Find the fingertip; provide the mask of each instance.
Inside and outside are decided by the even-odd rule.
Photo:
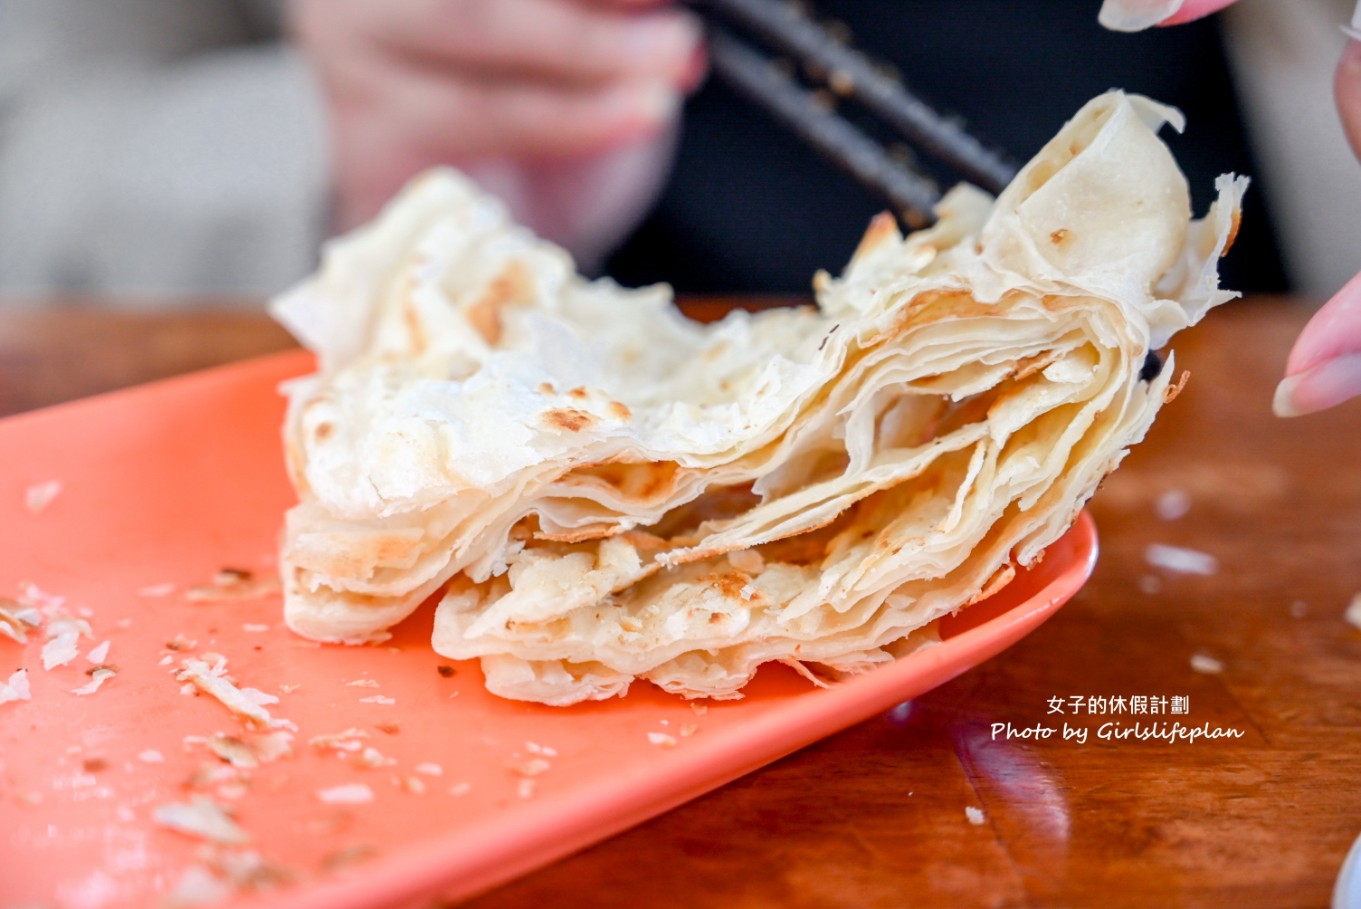
[[[1278,385],[1273,398],[1273,412],[1280,417],[1293,417],[1325,410],[1361,395],[1361,354],[1348,354],[1324,361],[1301,373],[1284,378]]]
[[[702,76],[704,63],[704,30],[697,18],[687,11],[662,10],[628,17],[612,30],[612,56],[621,64],[618,74],[628,74],[634,77],[656,76],[669,78],[685,90],[689,82]]]
[[[1179,9],[1168,17],[1157,24],[1161,26],[1173,26],[1187,23],[1200,19],[1217,12],[1233,4],[1237,0],[1184,0]]]
[[[682,91],[688,94],[695,92],[704,82],[707,78],[709,70],[709,57],[706,45],[701,42],[695,46],[681,78],[680,87]]]
[[[676,115],[681,105],[681,94],[670,84],[660,81],[646,80],[633,89],[634,98],[639,118],[647,125],[659,125],[667,123]]]
[[[1122,32],[1138,32],[1159,24],[1178,12],[1182,5],[1183,0],[1104,0],[1097,19],[1101,25],[1110,30]]]
[[[670,82],[655,78],[624,83],[610,88],[581,111],[575,127],[581,135],[580,151],[598,151],[644,141],[661,133],[675,122],[683,101],[680,91]]]
[[[1155,26],[1169,26],[1182,24],[1202,18],[1231,5],[1236,0],[1104,0],[1098,19],[1102,25],[1111,30],[1126,32],[1139,32]]]
[[[1282,418],[1290,418],[1303,415],[1307,412],[1299,409],[1295,403],[1295,390],[1299,383],[1299,377],[1287,376],[1278,383],[1273,396],[1272,409],[1275,416]]]
[[[1300,374],[1327,360],[1347,354],[1361,353],[1361,272],[1348,282],[1313,315],[1298,336],[1288,356],[1285,372],[1287,376]]]

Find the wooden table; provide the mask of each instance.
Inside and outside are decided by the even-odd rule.
[[[1361,828],[1361,632],[1342,617],[1361,580],[1361,403],[1287,423],[1270,416],[1270,396],[1288,349],[1308,311],[1277,299],[1225,306],[1177,343],[1177,369],[1190,369],[1192,381],[1092,503],[1103,550],[1093,581],[1054,618],[1010,651],[910,705],[865,723],[471,903],[480,909],[534,905],[783,907],[878,906],[1326,907],[1339,864]],[[290,346],[287,336],[256,310],[139,309],[107,311],[68,302],[57,306],[0,308],[0,414]],[[1187,742],[1101,740],[1102,724],[1179,720],[1191,727],[1241,731],[1241,737]],[[1156,543],[1195,548],[1218,560],[1212,575],[1174,574],[1146,562],[1146,548]],[[1087,729],[1087,741],[994,736],[998,725]],[[1185,715],[1137,716],[1127,711],[1132,698],[1184,698]],[[1098,712],[1073,713],[1073,697],[1107,699]],[[1181,500],[1190,510],[1173,520],[1158,515]],[[965,817],[968,805],[983,810],[980,826]]]

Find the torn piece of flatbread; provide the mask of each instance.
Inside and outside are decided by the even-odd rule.
[[[287,624],[309,638],[352,643],[375,639],[441,589],[432,643],[448,658],[481,658],[490,691],[555,705],[621,694],[638,677],[689,697],[734,697],[764,661],[784,661],[825,676],[871,668],[915,644],[914,631],[998,588],[1068,528],[1101,479],[1148,430],[1174,371],[1147,369],[1146,356],[1234,293],[1219,290],[1215,264],[1233,239],[1246,180],[1223,176],[1208,216],[1192,221],[1186,182],[1155,131],[1181,115],[1144,98],[1111,92],[1087,104],[996,199],[963,185],[942,200],[935,227],[902,238],[890,217],[877,218],[841,277],[817,276],[818,307],[732,314],[709,326],[679,316],[665,287],[630,290],[578,278],[566,253],[511,223],[502,207],[454,172],[434,172],[416,182],[373,224],[330,245],[321,273],[278,301],[274,311],[321,360],[317,374],[288,383],[287,458],[301,502],[289,512],[282,552]]]

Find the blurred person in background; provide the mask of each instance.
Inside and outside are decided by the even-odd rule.
[[[454,164],[505,200],[518,220],[570,249],[587,273],[609,272],[628,285],[666,280],[684,292],[805,293],[813,269],[844,264],[879,201],[721,86],[705,83],[701,32],[693,15],[665,0],[106,0],[0,0],[0,292],[177,298],[205,294],[265,295],[309,272],[324,237],[364,222],[407,179],[431,165]],[[1355,270],[1355,212],[1361,209],[1361,186],[1327,92],[1350,0],[1244,0],[1225,17],[1134,35],[1115,34],[1097,23],[1095,0],[1052,0],[1040,7],[1001,0],[823,0],[817,10],[842,21],[865,51],[897,65],[912,89],[965,119],[988,141],[1023,158],[1037,150],[1084,101],[1115,85],[1185,110],[1190,135],[1170,140],[1203,212],[1216,174],[1230,169],[1257,177],[1237,247],[1225,267],[1225,285],[1253,292],[1295,289],[1322,297]],[[1106,6],[1176,10],[1177,0],[1110,0]],[[1189,0],[1189,6],[1226,6],[1225,0]]]
[[[297,0],[0,0],[0,289],[8,293],[81,291],[146,298],[208,293],[267,294],[281,289],[310,270],[323,237],[366,221],[410,176],[439,163],[461,167],[509,203],[517,219],[566,245],[590,268],[637,222],[666,174],[682,93],[702,75],[699,29],[690,16],[652,0]]]

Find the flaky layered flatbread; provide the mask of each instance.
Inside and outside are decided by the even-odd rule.
[[[876,219],[840,277],[816,276],[817,307],[733,313],[714,325],[694,324],[674,310],[667,287],[630,290],[577,276],[566,253],[511,223],[502,207],[452,171],[431,173],[406,190],[375,223],[331,245],[320,273],[278,301],[275,312],[320,358],[317,374],[288,384],[287,457],[300,502],[288,514],[282,552],[287,624],[309,638],[349,643],[375,640],[438,591],[433,646],[444,656],[480,660],[492,692],[557,705],[621,694],[637,678],[689,697],[735,697],[763,662],[782,661],[819,678],[866,669],[916,645],[928,624],[998,588],[1067,529],[1099,482],[1144,434],[1167,395],[1173,370],[1149,369],[1148,355],[1233,293],[1219,289],[1215,263],[1234,237],[1245,180],[1222,176],[1209,214],[1192,221],[1186,183],[1156,130],[1180,114],[1143,98],[1110,92],[1085,106],[996,199],[965,185],[943,198],[935,227],[902,237],[890,217]]]

